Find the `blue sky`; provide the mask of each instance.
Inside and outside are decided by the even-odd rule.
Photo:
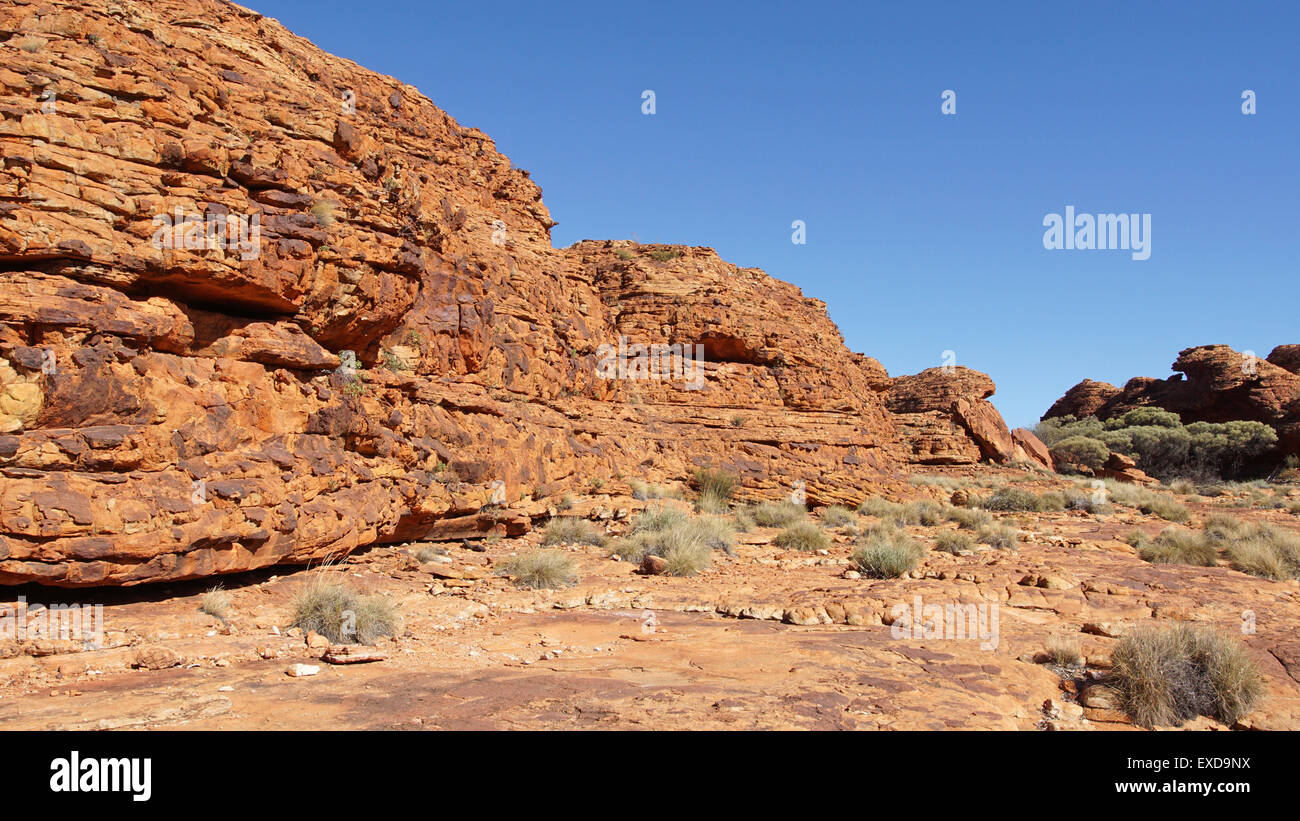
[[[1134,375],[1165,377],[1180,348],[1221,342],[1263,356],[1277,344],[1300,342],[1300,9],[1290,3],[727,3],[466,3],[245,0],[326,50],[413,85],[463,124],[480,128],[543,188],[557,248],[588,237],[712,246],[728,261],[761,268],[826,301],[850,348],[878,358],[893,376],[941,365],[943,351],[992,376],[999,388],[993,400],[1012,426],[1031,425],[1064,390],[1085,377],[1121,384]],[[1137,261],[1122,250],[1046,250],[1043,219],[1069,205],[1081,213],[1150,213],[1151,259]],[[941,114],[941,92],[956,91],[957,114]],[[807,244],[791,243],[791,222],[806,221]],[[1241,113],[1244,89],[1256,92],[1257,114]],[[656,114],[640,113],[645,88],[656,93]]]

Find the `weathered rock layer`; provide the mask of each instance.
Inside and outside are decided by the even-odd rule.
[[[1034,444],[1012,436],[987,401],[992,382],[941,389],[934,379],[908,391],[941,390],[942,400],[890,413],[905,391],[876,361],[847,351],[823,304],[760,272],[724,263],[712,250],[591,241],[554,250],[540,189],[478,130],[460,126],[412,87],[324,53],[269,18],[217,0],[99,3],[14,1],[0,10],[0,580],[78,586],[189,578],[289,562],[319,561],[368,544],[526,530],[548,494],[632,476],[683,479],[703,464],[736,470],[751,494],[804,482],[811,501],[853,501],[910,462],[1008,460]],[[703,357],[700,378],[607,379],[600,366],[622,337],[633,360],[637,345],[674,345]]]

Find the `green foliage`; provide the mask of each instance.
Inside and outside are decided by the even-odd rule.
[[[1098,439],[1081,435],[1072,435],[1059,441],[1050,448],[1051,458],[1065,470],[1072,469],[1076,466],[1083,466],[1095,471],[1103,466],[1110,456],[1110,449]]]
[[[1260,422],[1238,420],[1220,423],[1196,422],[1183,426],[1177,414],[1158,408],[1147,407],[1134,409],[1102,423],[1094,417],[1077,420],[1069,416],[1044,420],[1035,429],[1063,470],[1081,469],[1096,471],[1113,451],[1136,459],[1138,467],[1153,476],[1166,480],[1182,477],[1202,479],[1240,475],[1251,463],[1275,448],[1278,434],[1270,427]]]

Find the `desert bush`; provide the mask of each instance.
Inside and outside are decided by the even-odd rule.
[[[1240,641],[1221,634],[1209,627],[1178,624],[1170,627],[1144,626],[1121,639],[1112,656],[1112,678],[1125,710],[1137,725],[1150,728],[1158,725],[1177,726],[1198,715],[1208,716],[1230,725],[1250,712],[1263,694],[1263,683],[1258,669]]]
[[[1140,557],[1145,561],[1162,564],[1182,564],[1212,567],[1217,563],[1218,551],[1206,538],[1203,534],[1180,528],[1168,527],[1150,541],[1140,537],[1136,546]]]
[[[919,500],[908,503],[904,507],[903,515],[908,523],[926,526],[935,526],[947,520],[948,516],[944,506],[930,500]]]
[[[665,562],[665,574],[678,577],[694,576],[707,569],[710,563],[711,551],[706,545],[685,542],[668,547],[661,555]]]
[[[891,502],[879,497],[870,497],[862,502],[857,509],[858,513],[875,517],[888,522],[899,525],[906,524],[905,506],[899,503]]]
[[[960,528],[972,530],[977,530],[992,523],[992,517],[985,510],[954,507],[947,511],[949,519],[957,523]]]
[[[702,512],[717,514],[728,513],[730,507],[729,503],[738,481],[737,475],[718,469],[703,468],[696,471],[694,475],[701,494],[696,507]]]
[[[731,522],[721,517],[709,516],[703,516],[689,521],[685,526],[694,530],[709,548],[715,550],[721,550],[730,555],[734,554],[735,530]]]
[[[1052,446],[1049,450],[1053,460],[1064,468],[1071,469],[1077,466],[1086,467],[1094,471],[1100,469],[1110,457],[1110,450],[1104,443],[1097,439],[1088,436],[1074,435],[1061,440]]]
[[[632,532],[656,532],[686,523],[689,518],[686,512],[674,506],[662,504],[652,504],[646,506],[642,513],[638,514],[632,522]]]
[[[580,518],[568,516],[550,518],[543,529],[541,543],[546,546],[568,543],[574,544],[599,545],[605,544],[605,537],[592,523]]]
[[[1035,430],[1061,465],[1078,465],[1094,470],[1101,466],[1110,452],[1118,452],[1134,458],[1142,470],[1163,480],[1235,476],[1277,445],[1276,431],[1264,423],[1238,420],[1220,423],[1197,422],[1184,426],[1176,414],[1157,408],[1148,407],[1135,409],[1102,423],[1093,417],[1077,420],[1068,416],[1042,422]]]
[[[296,595],[292,603],[293,613],[292,625],[305,632],[314,631],[336,644],[352,643],[371,644],[380,637],[394,635],[398,622],[396,606],[382,595],[361,596],[345,584],[319,576]]]
[[[1050,663],[1063,668],[1075,668],[1083,665],[1083,658],[1078,638],[1054,635],[1047,640],[1045,649]]]
[[[923,548],[899,531],[874,530],[862,538],[849,558],[863,574],[875,578],[895,578],[905,575],[917,567],[924,552]]]
[[[428,546],[421,548],[414,554],[417,561],[422,564],[432,561],[438,556],[446,555],[446,550],[444,547],[436,546]]]
[[[1013,487],[1002,487],[982,501],[981,505],[985,510],[1004,511],[1038,511],[1038,497],[1033,493],[1025,489]]]
[[[562,511],[567,511],[573,508],[575,502],[574,498],[571,494],[565,493],[556,503],[556,509]]]
[[[752,514],[755,522],[759,525],[766,527],[784,527],[804,519],[808,513],[803,506],[791,501],[786,500],[773,502],[762,502],[752,508]]]
[[[950,553],[956,555],[973,551],[975,547],[975,541],[971,534],[960,530],[942,530],[935,536],[934,550]]]
[[[1165,520],[1178,523],[1190,521],[1191,515],[1189,509],[1171,498],[1158,494],[1152,494],[1136,506],[1140,512],[1151,515],[1156,515]]]
[[[800,521],[792,524],[787,527],[772,540],[777,547],[810,551],[829,548],[830,540],[820,528],[811,522]]]
[[[572,559],[563,552],[551,550],[535,550],[508,558],[497,567],[497,573],[514,577],[514,583],[520,587],[535,589],[548,589],[568,587],[577,583],[578,577]]]
[[[833,505],[820,510],[820,516],[821,520],[827,527],[841,527],[857,523],[857,517],[852,511],[845,507],[838,505]]]
[[[660,529],[636,531],[614,545],[614,554],[627,561],[640,562],[648,555],[660,556],[668,564],[665,571],[668,575],[683,576],[695,575],[709,566],[711,550],[720,549],[730,552],[731,544],[730,534],[723,531],[721,520],[709,518],[685,519]]]
[[[1057,512],[1065,510],[1066,506],[1066,498],[1060,491],[1048,491],[1039,495],[1037,501],[1037,510],[1041,512]]]
[[[1018,535],[1015,529],[1005,525],[990,524],[979,529],[976,534],[976,540],[980,543],[999,549],[1012,549],[1016,547],[1018,542]]]
[[[747,532],[756,525],[752,509],[746,505],[735,509],[734,513],[734,517],[736,528],[739,532]]]
[[[1170,492],[1180,495],[1194,495],[1197,490],[1196,484],[1188,479],[1177,479],[1170,482],[1166,485]]]
[[[650,483],[637,479],[629,479],[628,483],[634,498],[640,500],[648,500],[668,498],[679,498],[681,494],[677,489],[667,486]]]
[[[223,622],[227,621],[231,605],[229,595],[223,588],[222,584],[217,584],[203,595],[200,600],[199,611],[214,617]]]
[[[1211,544],[1220,548],[1235,569],[1260,577],[1278,580],[1300,578],[1300,533],[1288,529],[1265,523],[1246,523],[1225,515],[1217,514],[1208,518],[1203,526],[1204,538]]]

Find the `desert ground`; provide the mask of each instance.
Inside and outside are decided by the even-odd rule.
[[[321,567],[273,568],[223,578],[228,608],[221,618],[200,611],[212,579],[97,591],[8,588],[5,600],[102,602],[105,647],[85,650],[74,642],[37,639],[6,647],[0,665],[0,725],[8,729],[902,729],[1135,730],[1107,684],[1112,648],[1136,624],[1174,620],[1208,623],[1227,633],[1242,634],[1243,613],[1252,613],[1254,634],[1240,635],[1266,679],[1265,697],[1235,728],[1295,729],[1300,718],[1300,585],[1254,577],[1226,566],[1204,567],[1144,562],[1124,539],[1135,531],[1154,536],[1171,523],[1115,502],[1100,511],[992,512],[997,523],[1015,529],[1016,542],[1006,549],[979,545],[961,555],[928,548],[916,570],[898,579],[857,578],[850,555],[856,537],[880,517],[854,514],[852,523],[824,527],[831,544],[823,550],[784,549],[772,543],[781,528],[755,525],[737,535],[733,555],[715,550],[708,568],[692,577],[645,574],[636,563],[611,558],[611,548],[647,505],[692,509],[688,500],[643,500],[610,491],[566,500],[557,515],[589,520],[609,537],[605,545],[552,544],[573,560],[579,581],[563,589],[520,589],[498,569],[511,555],[537,549],[546,528],[515,538],[370,548]],[[400,614],[400,629],[365,649],[381,659],[343,665],[320,661],[329,643],[292,627],[295,594],[324,577],[391,600]],[[925,602],[998,604],[997,647],[989,649],[976,637],[896,637],[889,623],[895,604],[912,604],[919,595]],[[931,499],[944,511],[951,495],[1006,485],[1041,493],[1077,491],[1079,484],[1033,471],[983,468],[934,471],[913,477],[914,499]],[[1215,513],[1295,528],[1295,516],[1281,505],[1300,496],[1294,487],[1262,489],[1247,484],[1213,497],[1171,494],[1192,513],[1188,527]],[[906,526],[908,534],[925,546],[956,523]],[[1047,651],[1061,645],[1077,647],[1081,659],[1066,666]],[[1203,716],[1183,724],[1184,729],[1227,729]],[[320,669],[314,675],[291,675],[297,664]]]

